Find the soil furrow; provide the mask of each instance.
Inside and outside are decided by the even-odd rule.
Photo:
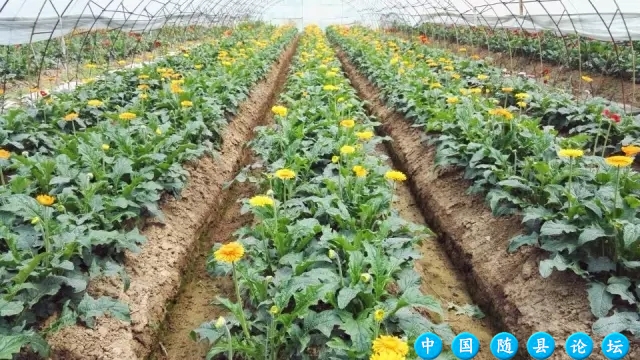
[[[185,270],[194,266],[194,253],[198,240],[211,223],[218,221],[224,213],[226,201],[224,184],[232,179],[243,164],[245,152],[244,145],[253,137],[253,128],[263,123],[276,96],[283,83],[297,44],[297,37],[281,55],[266,78],[255,85],[249,96],[225,130],[219,156],[202,158],[186,167],[189,172],[189,183],[178,199],[170,201],[162,207],[165,217],[165,224],[160,224],[148,221],[142,233],[148,238],[139,254],[126,253],[125,268],[130,277],[130,287],[125,293],[121,280],[117,278],[98,279],[92,282],[89,291],[94,296],[111,296],[130,305],[132,322],[126,323],[110,317],[99,318],[94,329],[77,326],[66,328],[53,335],[49,340],[53,350],[52,358],[63,360],[134,360],[146,358],[155,345],[160,328],[167,312],[167,304],[178,295]],[[208,298],[213,300],[213,292]]]
[[[438,319],[438,314],[429,314],[430,319],[438,324],[441,320],[448,323],[456,334],[465,331],[470,332],[477,336],[482,344],[489,344],[495,332],[487,318],[479,319],[462,314],[456,314],[456,308],[448,308],[449,303],[461,306],[473,303],[463,278],[458,273],[445,252],[434,238],[423,242],[420,248],[423,258],[416,261],[415,269],[423,278],[421,289],[424,294],[432,296],[441,303],[446,312],[446,319]],[[396,188],[393,206],[399,213],[402,218],[416,224],[428,226],[420,210],[419,203],[414,199],[408,183],[400,183]],[[488,347],[484,345],[474,359],[479,360],[490,360],[494,358]],[[386,158],[389,166],[393,166],[385,146],[379,146],[378,150],[382,157]]]
[[[556,272],[545,280],[539,275],[538,261],[545,256],[544,252],[531,248],[525,248],[513,255],[506,252],[509,239],[522,231],[519,219],[512,217],[494,217],[481,197],[465,195],[469,183],[463,179],[461,171],[438,172],[434,168],[435,148],[422,143],[424,133],[421,129],[413,128],[403,116],[387,108],[380,99],[379,91],[364,77],[360,75],[341,50],[339,57],[351,81],[362,99],[369,102],[369,109],[383,125],[378,130],[394,139],[386,144],[396,167],[404,170],[408,175],[410,187],[429,226],[439,234],[438,238],[452,262],[467,282],[468,289],[474,299],[490,317],[496,330],[512,332],[519,340],[520,350],[517,358],[526,359],[526,342],[530,335],[538,331],[546,331],[556,339],[556,350],[550,359],[568,359],[563,347],[568,336],[577,331],[590,333],[596,345],[591,359],[604,359],[598,349],[603,337],[593,335],[591,329],[594,318],[591,314],[586,294],[586,284],[574,274],[567,272]],[[637,347],[633,344],[630,358],[639,357]],[[482,346],[489,347],[485,341]]]

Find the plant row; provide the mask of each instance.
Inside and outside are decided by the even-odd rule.
[[[561,65],[568,66],[575,69],[630,79],[637,79],[640,65],[636,59],[640,48],[640,42],[634,41],[632,47],[627,43],[619,43],[595,40],[575,34],[560,36],[551,31],[544,31],[532,32],[521,30],[481,27],[456,26],[454,27],[441,24],[422,24],[417,29],[411,28],[436,39],[443,39],[461,44],[484,47],[491,51],[509,53],[513,55],[524,55],[536,60],[542,60]],[[547,75],[544,71],[537,76],[543,77]]]
[[[592,104],[573,104],[573,108],[584,107],[581,122],[592,122],[574,128],[575,136],[561,136],[550,126],[545,126],[540,114],[558,93],[537,85],[531,80],[501,76],[499,70],[487,67],[480,61],[457,57],[445,51],[390,37],[359,27],[353,28],[329,28],[330,38],[341,46],[351,60],[383,93],[390,105],[401,111],[419,126],[423,126],[437,150],[436,165],[444,167],[452,166],[464,168],[464,178],[472,180],[471,193],[486,192],[488,204],[496,215],[520,213],[527,232],[511,240],[509,252],[524,245],[537,246],[549,252],[551,256],[540,263],[540,274],[546,278],[555,270],[571,270],[590,281],[588,293],[593,313],[598,319],[593,326],[597,333],[628,330],[636,335],[639,323],[636,304],[639,300],[640,234],[640,175],[629,168],[640,148],[632,143],[616,144],[625,134],[625,129],[636,129],[633,119]],[[610,155],[611,144],[620,151],[624,155]],[[591,131],[603,127],[607,130],[604,134]],[[578,119],[559,119],[568,124]]]
[[[107,298],[93,299],[84,292],[90,277],[122,274],[127,287],[126,275],[119,263],[125,250],[134,251],[146,240],[135,226],[151,215],[163,221],[159,205],[162,194],[177,195],[184,188],[188,173],[182,166],[184,162],[215,150],[227,117],[235,112],[239,103],[246,98],[251,86],[265,75],[295,34],[295,28],[264,26],[237,29],[233,35],[138,69],[117,71],[69,92],[47,94],[32,107],[12,109],[0,118],[0,245],[2,256],[0,263],[0,358],[6,358],[28,343],[39,352],[46,353],[46,344],[32,330],[45,318],[62,309],[62,314],[55,323],[43,330],[45,334],[79,319],[91,327],[94,317],[106,312],[123,319],[128,318],[128,308]]]
[[[110,63],[112,67],[129,64],[134,56],[153,51],[161,51],[176,43],[181,44],[196,40],[201,40],[210,36],[221,35],[225,30],[218,28],[208,28],[200,26],[189,26],[187,27],[167,27],[146,32],[124,32],[119,29],[111,30],[76,31],[62,38],[55,38],[45,41],[7,46],[0,46],[0,78],[3,84],[13,81],[27,79],[40,76],[41,72],[48,69],[56,69],[64,64],[74,70],[74,66],[82,67],[103,66]],[[45,78],[40,80],[45,83],[55,81],[55,78],[49,79]]]
[[[435,324],[417,312],[419,307],[442,315],[440,303],[420,291],[421,278],[414,268],[414,260],[421,257],[415,246],[431,233],[428,229],[405,221],[391,208],[396,183],[407,179],[403,173],[389,169],[374,148],[384,140],[374,135],[375,123],[366,116],[363,102],[359,100],[340,69],[340,64],[318,27],[307,27],[280,102],[274,109],[275,125],[259,129],[251,146],[262,165],[263,173],[240,173],[238,180],[250,180],[258,184],[262,194],[245,200],[242,211],[252,213],[256,220],[253,225],[238,230],[235,239],[224,245],[216,245],[209,261],[209,271],[215,275],[232,274],[236,288],[236,301],[218,297],[217,301],[231,313],[227,316],[204,324],[191,335],[211,344],[207,359],[223,354],[228,359],[370,359],[377,360],[416,359],[409,345],[422,332],[436,332],[450,343],[454,335],[446,323]]]

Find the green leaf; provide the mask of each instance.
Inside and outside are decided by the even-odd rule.
[[[86,323],[88,327],[92,328],[95,324],[94,319],[108,313],[112,316],[123,321],[130,322],[130,311],[127,305],[123,303],[105,296],[95,299],[85,293],[83,300],[79,304],[77,310],[80,316],[80,319]]]
[[[10,302],[0,298],[0,316],[5,317],[17,315],[21,313],[24,308],[24,306],[22,302],[16,301],[12,301]]]
[[[518,249],[523,246],[533,246],[537,244],[539,236],[536,232],[529,234],[523,234],[516,236],[510,240],[508,250],[508,252],[513,253]]]
[[[606,287],[604,284],[597,282],[592,282],[587,290],[590,307],[592,312],[596,317],[601,318],[607,315],[613,306],[613,296],[608,292]]]
[[[340,325],[341,321],[335,311],[329,310],[318,312],[310,311],[304,319],[304,327],[306,332],[309,333],[313,330],[317,330],[321,332],[325,337],[330,338],[334,327]]]
[[[618,312],[610,316],[604,317],[599,318],[592,326],[592,330],[597,334],[601,335],[605,335],[616,332],[622,332],[628,329],[633,327],[637,328],[640,324],[638,324],[638,313],[634,312]]]
[[[567,223],[563,221],[559,221],[551,220],[553,221],[548,221],[543,224],[540,230],[540,235],[545,236],[556,236],[560,235],[564,233],[569,234],[577,231],[579,229],[575,226]]]
[[[341,289],[338,294],[337,301],[339,310],[340,309],[344,309],[360,292],[360,290],[349,287],[346,287]]]
[[[597,224],[593,224],[582,231],[578,239],[579,245],[583,245],[589,242],[597,240],[599,238],[607,236],[606,232]]]
[[[354,319],[350,313],[340,313],[339,315],[343,324],[340,324],[340,328],[345,331],[351,340],[353,350],[357,352],[368,352],[371,346],[371,342],[373,337],[372,326],[371,321],[364,319]]]
[[[14,355],[19,353],[22,347],[28,344],[28,339],[23,335],[6,335],[0,337],[0,359],[5,360],[12,360]]]
[[[618,277],[614,276],[608,279],[609,284],[606,289],[611,294],[620,296],[622,300],[624,300],[631,304],[635,304],[635,298],[629,289],[630,289],[632,285],[630,280],[625,277]]]
[[[527,191],[532,191],[531,187],[528,186],[524,184],[518,180],[512,179],[509,179],[498,182],[498,185]]]
[[[411,288],[417,287],[420,285],[421,279],[420,275],[416,271],[412,269],[404,269],[398,274],[398,278],[396,282],[398,286],[400,294],[404,292]]]
[[[640,238],[640,225],[628,223],[624,225],[623,232],[623,238],[624,244],[626,249],[631,249],[634,245]]]
[[[422,294],[422,293],[418,287],[413,287],[405,291],[400,298],[398,304],[400,307],[407,306],[419,307],[423,307],[428,310],[436,313],[442,315],[443,311],[441,304],[437,300],[431,296]]]
[[[485,317],[485,315],[477,305],[466,304],[462,306],[456,304],[449,301],[448,306],[448,310],[456,310],[456,315],[464,315],[468,316],[472,318],[481,319]]]

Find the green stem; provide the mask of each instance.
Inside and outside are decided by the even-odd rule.
[[[337,263],[338,267],[338,270],[340,278],[340,286],[343,287],[344,287],[344,278],[341,264],[341,260],[339,255],[337,251],[336,254]]]
[[[0,167],[0,183],[2,186],[6,186],[5,182],[3,170],[1,165]]]
[[[245,336],[249,341],[250,335],[247,324],[245,316],[241,297],[240,296],[240,292],[235,263],[232,263],[233,275],[235,289],[237,301],[240,308],[240,312],[241,318],[239,319]]]
[[[617,201],[618,195],[619,181],[620,167],[617,167],[616,171],[616,175],[614,193],[613,214],[613,218],[617,218]],[[613,248],[614,254],[614,262],[616,262],[617,264],[618,258],[618,241],[614,241]]]
[[[606,148],[608,139],[612,125],[613,122],[611,121],[610,120],[608,130],[604,140],[602,155],[600,156],[604,157],[605,155]]]
[[[229,329],[227,325],[225,323],[225,327],[229,342],[229,346],[228,353],[229,360],[233,360],[233,350],[232,337]]]

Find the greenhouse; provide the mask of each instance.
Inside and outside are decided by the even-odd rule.
[[[625,0],[0,0],[0,359],[113,360],[253,360],[640,359],[640,164],[634,160],[640,152],[640,2]]]

